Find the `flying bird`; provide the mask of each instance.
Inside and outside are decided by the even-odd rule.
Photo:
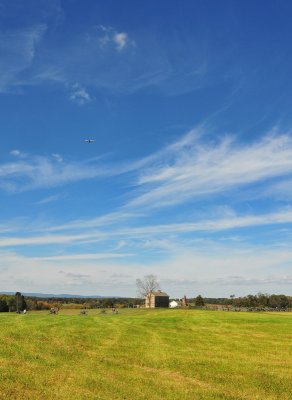
[[[85,139],[84,142],[89,143],[93,143],[97,140],[93,139],[87,138],[89,139]]]

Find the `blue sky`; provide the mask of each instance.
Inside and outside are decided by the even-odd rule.
[[[0,290],[11,291],[136,296],[135,280],[149,274],[156,274],[163,288],[173,297],[192,296],[226,296],[262,292],[291,294],[292,232],[292,138],[291,109],[292,99],[291,2],[257,1],[122,1],[41,0],[13,1],[0,0],[0,108],[1,112],[0,183],[1,234],[0,241]],[[86,144],[84,138],[96,138],[96,143]]]

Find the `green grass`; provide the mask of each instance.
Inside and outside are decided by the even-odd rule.
[[[246,399],[267,400],[271,399],[292,400],[292,313],[241,313],[188,310],[132,310],[124,309],[118,315],[104,314],[91,310],[88,316],[78,316],[79,310],[65,311],[56,316],[38,312],[21,315],[0,313],[0,399],[14,400],[45,399],[61,400],[70,399],[145,400]]]

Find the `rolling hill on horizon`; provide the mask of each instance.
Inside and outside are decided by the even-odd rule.
[[[67,294],[54,294],[48,293],[50,294],[44,293],[29,293],[23,292],[22,294],[25,296],[35,297],[48,298],[113,298],[118,298],[121,296],[108,296],[90,295],[92,296],[87,295]],[[13,295],[16,293],[14,292],[1,292],[0,294],[9,295]]]

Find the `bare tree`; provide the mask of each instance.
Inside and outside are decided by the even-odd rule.
[[[147,303],[150,305],[151,295],[152,293],[160,288],[159,284],[155,275],[147,275],[142,278],[144,279],[137,279],[136,282],[137,289],[138,293],[140,296],[145,298]]]

